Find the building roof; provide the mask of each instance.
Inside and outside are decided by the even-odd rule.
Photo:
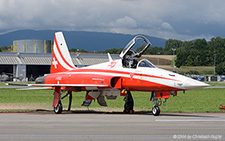
[[[18,64],[35,65],[49,65],[51,64],[52,54],[50,53],[18,53],[4,52],[0,52],[0,64],[3,65],[14,65]],[[108,57],[107,54],[71,54],[72,60],[75,65],[91,65],[106,62],[108,61]],[[120,57],[117,55],[111,55],[113,59],[117,59]]]

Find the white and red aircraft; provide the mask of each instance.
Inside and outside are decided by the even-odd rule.
[[[177,95],[177,91],[183,91],[206,87],[209,85],[173,72],[168,71],[158,68],[146,59],[141,60],[138,62],[136,58],[139,58],[143,53],[151,44],[148,39],[142,36],[137,36],[132,39],[123,50],[120,55],[120,59],[114,61],[108,53],[109,62],[99,64],[80,68],[75,67],[71,58],[62,32],[57,32],[55,34],[51,68],[50,74],[38,78],[35,84],[29,85],[35,87],[49,87],[54,89],[54,98],[53,102],[54,112],[59,115],[62,111],[61,95],[65,92],[67,92],[66,96],[69,95],[69,109],[70,111],[72,96],[72,92],[86,91],[86,96],[82,106],[88,106],[91,104],[91,100],[97,99],[98,103],[102,106],[106,106],[105,96],[108,99],[114,99],[118,96],[125,96],[124,113],[133,113],[133,100],[130,91],[142,91],[151,92],[151,96],[150,100],[154,102],[152,110],[152,114],[156,116],[160,114],[160,109],[159,107],[160,103],[159,99],[166,99],[170,97],[170,95]],[[140,39],[144,41],[143,48],[140,52],[135,51],[134,47]]]

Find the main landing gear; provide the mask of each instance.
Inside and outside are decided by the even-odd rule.
[[[156,92],[152,92],[151,96],[150,101],[153,101],[154,102],[152,110],[152,114],[155,116],[158,116],[160,113],[159,102],[157,98],[156,97]]]
[[[124,111],[122,112],[126,113],[130,113],[130,114],[134,113],[133,106],[134,106],[134,102],[130,91],[127,91],[127,93],[124,99],[125,103],[124,107]]]
[[[63,109],[63,107],[61,101],[61,100],[57,103],[59,104],[55,107],[54,108],[54,112],[57,114],[61,114]]]
[[[57,114],[61,114],[63,109],[63,105],[62,104],[61,99],[63,99],[68,96],[69,96],[69,103],[68,110],[69,112],[71,108],[72,98],[72,91],[68,91],[68,93],[64,96],[61,98],[62,93],[67,92],[65,91],[61,93],[61,87],[55,87],[54,97],[53,104],[53,108],[55,113]]]

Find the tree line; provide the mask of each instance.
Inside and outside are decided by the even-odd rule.
[[[7,51],[10,49],[11,49],[11,47],[5,46],[1,47],[0,48],[0,52]]]
[[[219,74],[225,74],[225,38],[217,37],[213,37],[215,38],[211,38],[211,40],[207,42],[205,39],[197,39],[190,41],[186,41],[174,40],[170,39],[166,41],[165,48],[165,50],[170,51],[168,50],[176,49],[176,65],[177,67],[186,66],[216,66],[216,73]]]
[[[175,62],[177,67],[186,66],[216,66],[216,73],[221,75],[224,74],[225,76],[225,38],[217,37],[213,37],[210,41],[206,41],[206,39],[197,39],[189,41],[183,41],[174,39],[170,39],[166,40],[164,49],[163,47],[149,47],[144,54],[159,55],[157,54],[164,55],[173,55],[173,49],[176,56]],[[103,53],[106,53],[119,54],[123,48],[118,48],[120,49],[112,48],[114,49],[109,49],[104,51]],[[142,46],[136,50],[140,50],[144,47]]]

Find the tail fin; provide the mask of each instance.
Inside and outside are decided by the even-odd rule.
[[[71,57],[69,53],[68,48],[66,43],[62,32],[57,32],[56,34],[55,32],[54,43],[52,56],[51,69],[51,73],[54,73],[68,71],[76,68],[73,63]]]

